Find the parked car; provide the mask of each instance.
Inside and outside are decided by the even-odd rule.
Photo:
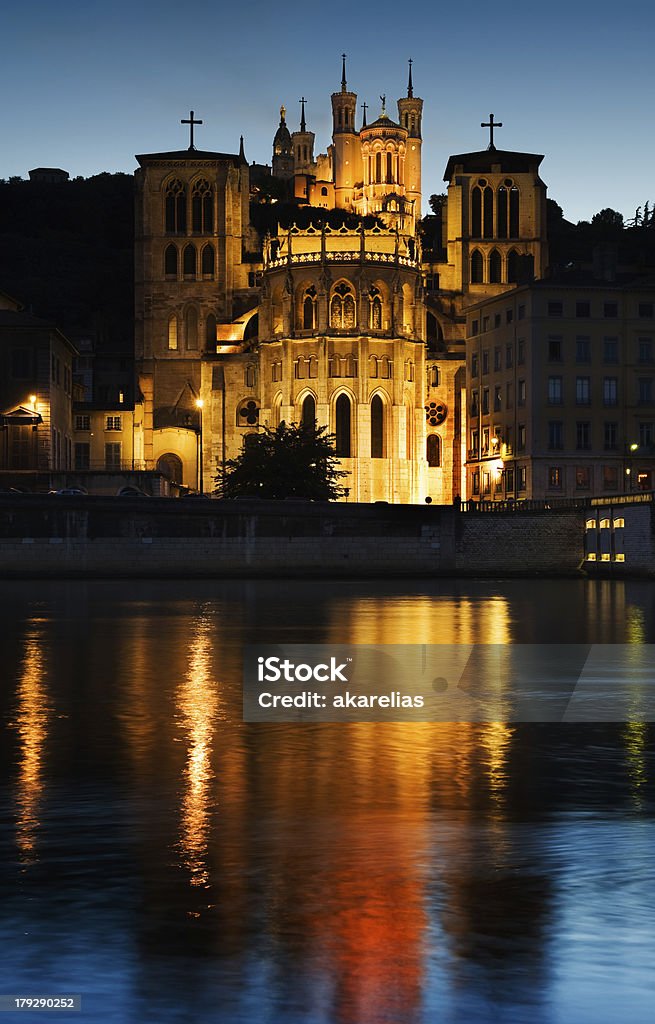
[[[57,496],[88,496],[88,492],[84,487],[78,486],[72,486],[48,492]]]
[[[132,485],[128,485],[119,489],[116,496],[127,497],[151,497],[147,493],[136,486]]]

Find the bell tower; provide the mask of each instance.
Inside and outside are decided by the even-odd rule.
[[[357,95],[347,90],[346,71],[346,55],[342,53],[342,70],[341,91],[331,95],[333,118],[333,137],[332,150],[333,178],[335,186],[335,204],[337,208],[352,209],[353,189],[356,182],[361,179],[361,156],[358,135],[355,126]]]
[[[407,199],[414,201],[415,217],[421,217],[421,158],[422,138],[421,127],[423,104],[423,100],[414,96],[412,76],[412,67],[413,61],[409,59],[409,68],[407,96],[398,100],[399,123],[407,132],[407,145],[405,159],[405,186]]]

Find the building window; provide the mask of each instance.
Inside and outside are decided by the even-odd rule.
[[[513,364],[513,348],[511,343],[506,345],[505,361],[505,365],[507,369],[511,368]]]
[[[210,184],[207,180],[202,179],[194,184],[192,195],[192,229],[194,233],[209,234],[213,232],[213,222],[214,200]]]
[[[496,385],[494,388],[494,411],[497,412],[501,411],[502,404],[502,400],[501,395],[502,394],[501,385]]]
[[[518,478],[518,491],[522,492],[527,489],[527,468],[524,466],[519,466],[517,470]]]
[[[653,360],[652,338],[638,338],[638,361],[641,363],[651,363]]]
[[[479,415],[478,390],[473,390],[471,394],[471,401],[470,414],[472,417],[476,417]]]
[[[501,371],[501,350],[499,346],[494,349],[494,371]]]
[[[524,339],[518,339],[517,346],[517,364],[522,366],[525,362],[525,343]]]
[[[352,330],[355,326],[355,301],[351,287],[347,284],[343,282],[336,286],[330,304],[330,326],[335,329]]]
[[[524,452],[526,449],[526,428],[525,424],[518,424],[517,441],[517,448],[519,452]]]
[[[479,369],[478,356],[476,352],[471,355],[471,377],[476,378],[478,375]]]
[[[479,321],[476,319],[471,321],[471,335],[476,336],[479,332]]]
[[[562,359],[562,340],[561,336],[550,335],[548,339],[548,360],[552,362],[560,362]]]
[[[488,316],[483,316],[482,321],[482,328],[483,332],[485,332],[489,330],[490,326],[490,317]]]
[[[198,315],[197,311],[194,307],[190,307],[186,310],[185,319],[186,349],[194,351],[198,349]]]
[[[166,277],[176,279],[177,277],[177,266],[178,254],[177,247],[172,244],[167,246],[165,251],[164,268]]]
[[[201,255],[201,270],[203,279],[213,279],[215,267],[215,252],[213,244],[208,244],[203,247]]]
[[[348,458],[351,456],[351,403],[349,397],[342,393],[337,399],[335,409],[335,418],[336,422],[335,429],[335,449],[337,457]]]
[[[106,417],[106,424],[105,429],[108,431],[122,431],[121,415],[110,415]]]
[[[426,459],[429,467],[434,468],[438,468],[441,463],[441,444],[439,436],[435,434],[428,434],[426,441]]]
[[[250,364],[245,367],[244,374],[244,382],[246,387],[251,388],[255,388],[256,378],[256,370],[254,364]]]
[[[178,349],[178,341],[177,318],[175,315],[171,315],[168,322],[168,349],[172,351]]]
[[[75,418],[75,429],[79,431],[90,431],[90,416],[85,414],[78,414]]]
[[[499,252],[495,249],[491,253],[489,259],[489,279],[490,283],[501,283],[501,257]]]
[[[563,317],[563,303],[560,301],[549,301],[547,306],[548,316],[551,317]]]
[[[523,406],[526,402],[526,381],[523,379],[519,379],[517,385],[517,402],[518,406]]]
[[[576,301],[576,318],[586,318],[590,317],[590,301]]]
[[[653,399],[652,378],[639,378],[638,383],[638,401],[640,405],[652,405]]]
[[[603,404],[606,406],[613,406],[618,404],[618,379],[615,377],[605,377],[603,380]]]
[[[429,386],[434,387],[438,387],[440,382],[439,366],[433,365],[428,368],[428,372]]]
[[[640,302],[638,305],[638,314],[640,318],[653,318],[654,304],[651,302]]]
[[[590,467],[576,467],[575,473],[576,487],[577,490],[589,490],[591,485],[591,472]]]
[[[552,490],[561,490],[563,485],[562,467],[549,467],[548,472],[548,488]]]
[[[605,318],[614,318],[618,317],[618,302],[604,302],[603,307],[603,314]]]
[[[374,395],[371,401],[371,458],[383,458],[385,454],[384,447],[384,406],[380,395]]]
[[[165,229],[167,233],[186,233],[186,187],[178,178],[168,183],[165,193]]]
[[[482,389],[482,414],[485,415],[489,413],[489,388],[486,387]]]
[[[513,406],[513,393],[512,382],[506,382],[506,408],[510,410]]]
[[[310,394],[305,397],[302,404],[301,423],[305,429],[314,429],[316,425],[316,402],[314,396]]]
[[[303,330],[312,330],[316,329],[317,323],[317,294],[315,286],[311,285],[304,293],[302,310],[303,316]]]
[[[257,402],[251,399],[244,399],[239,404],[237,411],[237,425],[243,427],[250,427],[259,425],[259,408]]]
[[[591,401],[591,382],[589,377],[583,376],[578,376],[576,379],[576,389],[575,396],[576,404],[581,405],[588,405]]]
[[[603,489],[608,490],[617,491],[619,478],[618,467],[603,465]]]
[[[650,447],[653,443],[653,438],[655,435],[655,424],[652,422],[640,422],[638,426],[639,432],[639,447]]]
[[[483,350],[482,355],[482,374],[486,376],[489,372],[489,355],[488,350]]]
[[[525,305],[521,303],[518,307],[518,320],[522,320],[525,319],[526,309]]]
[[[550,376],[548,379],[548,405],[562,405],[562,376]]]
[[[121,443],[105,443],[105,470],[121,470]]]
[[[478,495],[480,488],[480,477],[479,470],[474,470],[471,475],[472,491],[472,495]]]
[[[471,283],[483,283],[483,260],[482,255],[479,250],[474,250],[471,256]]]
[[[563,437],[563,423],[560,421],[548,421],[548,448],[551,450],[563,450],[564,446]]]
[[[380,292],[375,286],[371,286],[369,293],[369,327],[374,330],[382,330],[382,302]]]
[[[618,446],[618,422],[604,422],[604,449],[609,451],[612,450],[616,450]]]
[[[603,359],[606,364],[614,364],[618,363],[618,338],[614,337],[605,337],[603,341]]]
[[[90,444],[87,442],[76,442],[74,448],[74,469],[83,471],[90,469]]]
[[[579,450],[587,450],[591,448],[591,425],[589,421],[578,421],[576,424],[576,448]]]
[[[185,279],[195,278],[196,274],[196,250],[194,244],[187,244],[183,251],[183,275]]]
[[[576,336],[576,354],[575,358],[577,363],[588,363],[591,359],[591,340],[589,336]]]

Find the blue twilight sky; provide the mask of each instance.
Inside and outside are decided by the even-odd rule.
[[[389,112],[395,116],[395,98],[405,94],[408,56],[413,58],[415,94],[424,98],[423,195],[444,191],[443,174],[449,154],[486,148],[489,134],[478,126],[491,112],[505,125],[497,134],[497,146],[545,154],[541,175],[569,220],[586,219],[606,205],[632,218],[636,207],[655,200],[652,48],[655,8],[644,0],[609,5],[606,0],[555,0],[550,5],[516,0],[471,0],[466,4],[418,2],[340,3],[207,2],[98,0],[35,0],[4,10],[1,27],[0,100],[3,109],[0,177],[26,176],[30,168],[43,165],[64,167],[73,176],[135,169],[134,153],[186,148],[189,134],[179,123],[192,107],[205,124],[195,134],[198,148],[237,152],[242,132],[248,160],[270,163],[272,140],[284,102],[291,131],[298,126],[300,95],[306,96],[308,126],[316,132],[316,152],[325,152],[330,133],[330,93],[340,88],[340,52],[348,53],[348,87],[369,104],[369,121],[380,113],[379,94],[386,93]]]

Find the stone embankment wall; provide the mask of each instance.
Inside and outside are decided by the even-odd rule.
[[[451,507],[251,501],[220,502],[207,499],[119,498],[18,495],[0,497],[0,579],[37,576],[172,577],[270,576],[417,577],[451,576],[574,575],[582,571],[584,555],[585,510],[576,508],[505,512],[460,511]]]

